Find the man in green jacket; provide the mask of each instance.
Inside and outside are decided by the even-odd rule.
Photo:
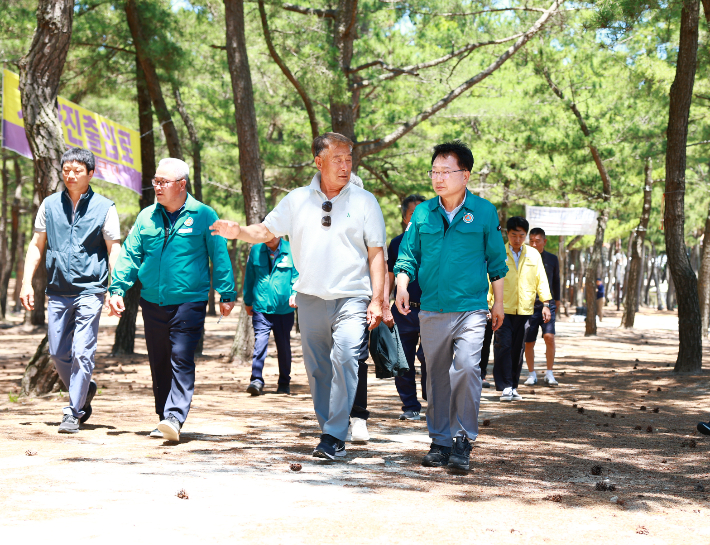
[[[232,267],[224,238],[211,236],[209,226],[219,218],[213,209],[194,199],[186,190],[190,168],[181,160],[170,158],[161,160],[153,180],[158,203],[141,211],[124,244],[112,276],[109,305],[112,315],[120,316],[125,309],[123,297],[137,279],[141,282],[141,304],[157,414],[161,420],[157,428],[149,436],[179,442],[180,431],[189,411],[194,389],[195,371],[194,353],[203,332],[210,284],[210,259],[213,267],[213,284],[220,297],[221,315],[228,316],[234,306],[235,291]]]
[[[291,254],[290,243],[279,237],[275,237],[268,242],[254,245],[250,253],[246,267],[243,299],[247,312],[252,318],[255,337],[251,378],[247,392],[254,396],[261,395],[264,387],[263,370],[270,334],[273,330],[278,357],[279,375],[277,394],[290,394],[291,347],[290,342],[290,332],[294,324],[295,293],[293,286],[298,277]]]
[[[427,425],[432,442],[430,451],[423,459],[423,465],[432,467],[450,466],[456,469],[469,470],[471,443],[478,436],[478,416],[482,384],[480,372],[480,359],[488,313],[488,275],[493,288],[494,302],[491,310],[493,330],[497,329],[503,321],[503,280],[507,272],[506,254],[496,209],[490,202],[472,194],[466,188],[474,161],[470,149],[458,141],[435,146],[432,160],[432,170],[428,172],[437,197],[417,206],[403,237],[394,271],[397,282],[396,306],[404,316],[410,313],[408,283],[418,279],[421,288],[420,333],[427,364]]]

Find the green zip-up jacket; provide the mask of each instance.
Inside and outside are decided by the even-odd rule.
[[[279,254],[271,271],[269,271],[269,249],[264,243],[253,245],[246,266],[243,301],[246,306],[252,306],[254,311],[270,314],[288,314],[294,312],[294,308],[289,306],[289,297],[294,293],[293,286],[298,277],[298,273],[293,262],[289,242],[281,239]]]
[[[207,301],[210,287],[209,261],[212,260],[214,289],[220,294],[222,301],[235,301],[234,277],[225,239],[220,236],[212,236],[209,227],[219,218],[214,210],[198,201],[188,194],[184,207],[172,227],[163,206],[155,204],[142,210],[124,243],[119,258],[113,271],[109,293],[123,296],[138,278],[142,286],[141,297],[150,302],[162,306],[193,302]]]
[[[403,237],[394,269],[395,276],[402,272],[407,274],[412,282],[417,278],[422,291],[421,310],[437,312],[461,312],[488,310],[488,276],[504,278],[508,270],[506,263],[506,252],[496,209],[489,201],[474,195],[467,190],[463,205],[457,213],[450,225],[437,197],[417,206]]]

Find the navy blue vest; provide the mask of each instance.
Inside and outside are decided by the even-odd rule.
[[[96,193],[89,187],[88,191],[80,198],[73,223],[71,219],[73,204],[67,192],[63,191],[52,195],[45,200],[47,239],[46,265],[48,274],[47,295],[72,296],[85,294],[106,292],[108,285],[108,253],[102,230],[109,208],[115,203]]]

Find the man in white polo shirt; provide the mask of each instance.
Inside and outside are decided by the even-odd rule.
[[[276,236],[289,236],[294,264],[300,275],[293,288],[296,292],[304,360],[315,410],[322,432],[320,442],[313,452],[314,456],[331,460],[345,455],[344,442],[358,382],[358,360],[368,327],[370,331],[379,325],[383,315],[386,234],[383,216],[376,198],[353,182],[357,179],[352,173],[352,141],[339,133],[326,133],[314,139],[312,149],[318,171],[310,185],[292,190],[262,222],[241,228],[237,222],[219,220],[212,225],[213,235],[255,243],[267,242]]]

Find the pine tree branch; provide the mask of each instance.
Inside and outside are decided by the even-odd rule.
[[[287,3],[280,6],[285,10],[302,14],[307,15],[314,15],[321,18],[335,18],[336,10],[330,9],[325,9],[307,8]]]

